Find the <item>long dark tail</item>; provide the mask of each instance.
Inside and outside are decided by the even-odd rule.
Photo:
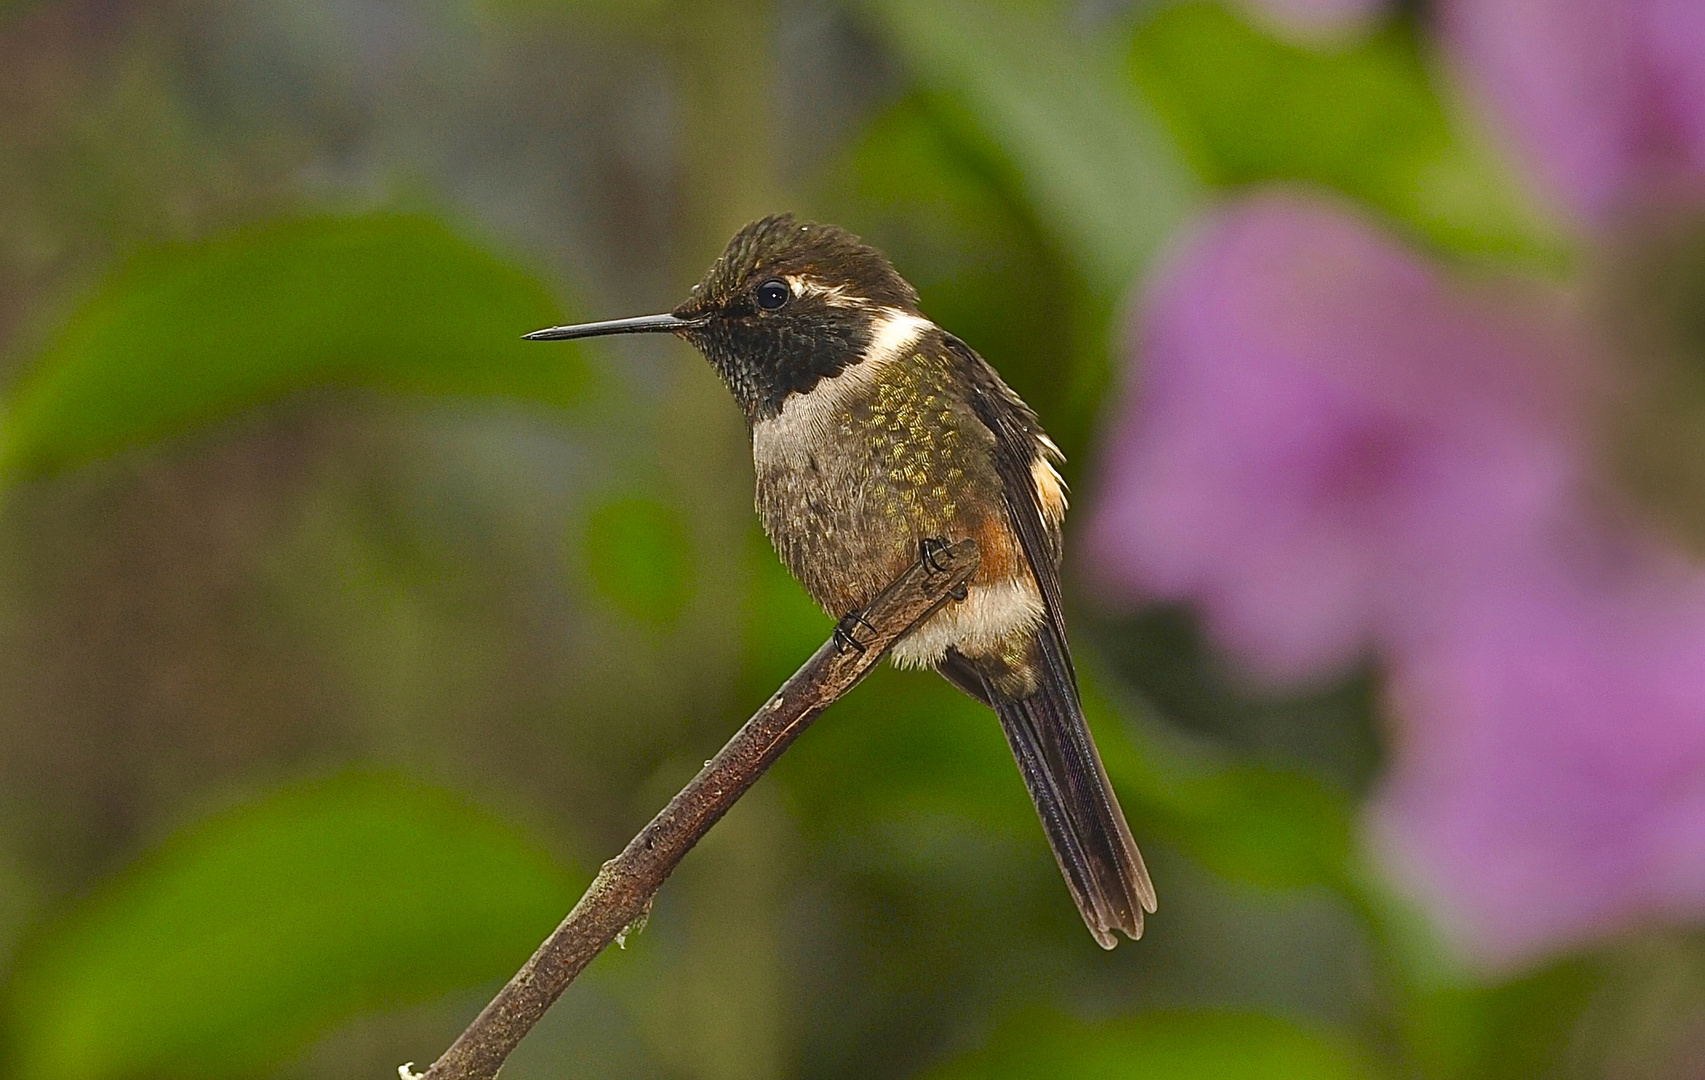
[[[1003,700],[978,673],[975,661],[951,651],[939,668],[945,676],[995,709],[1061,870],[1085,922],[1098,943],[1109,950],[1116,945],[1115,929],[1134,939],[1141,937],[1144,914],[1157,910],[1154,889],[1099,756],[1083,714],[1069,660],[1052,627],[1044,623],[1039,632],[1037,664],[1040,687],[1033,695],[1017,700]]]

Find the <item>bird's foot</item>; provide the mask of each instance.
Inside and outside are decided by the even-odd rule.
[[[863,617],[861,612],[855,610],[849,613],[840,620],[834,630],[832,635],[838,652],[856,651],[861,654],[867,650],[867,645],[857,640],[856,631],[860,625],[874,634],[877,630]]]
[[[920,559],[931,573],[942,573],[948,569],[937,561],[939,556],[945,553],[951,547],[944,538],[926,537],[920,541]]]
[[[927,537],[920,541],[920,558],[930,574],[946,572],[947,568],[938,562],[938,557],[947,551],[951,545],[943,538]],[[962,583],[949,591],[949,596],[956,601],[963,601],[967,596],[966,586]]]

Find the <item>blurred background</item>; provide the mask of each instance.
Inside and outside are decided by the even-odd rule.
[[[674,340],[531,346],[518,335],[549,324],[670,309],[744,221],[779,210],[847,226],[889,253],[935,320],[973,344],[1037,410],[1068,456],[1067,600],[1090,718],[1161,897],[1145,939],[1104,954],[1080,925],[993,718],[934,676],[882,670],[831,711],[683,864],[642,933],[598,960],[515,1054],[505,1078],[1652,1078],[1705,1074],[1705,10],[1688,0],[770,0],[165,0],[8,0],[0,26],[0,1075],[28,1079],[384,1077],[437,1056],[622,845],[831,629],[779,567],[755,523],[743,421],[706,363]]]

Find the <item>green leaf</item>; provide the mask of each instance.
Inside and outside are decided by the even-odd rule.
[[[633,498],[612,502],[597,509],[589,519],[586,535],[587,570],[591,582],[605,598],[636,619],[661,626],[671,626],[677,622],[693,596],[693,564],[690,530],[673,507],[647,499]]]
[[[1361,901],[1363,873],[1356,850],[1354,806],[1345,792],[1303,772],[1243,762],[1185,744],[1137,706],[1117,707],[1104,695],[1094,664],[1082,659],[1079,664],[1084,701],[1110,776],[1131,819],[1164,836],[1185,853],[1226,878],[1269,888],[1327,886]]]
[[[386,776],[345,775],[283,791],[179,833],[137,867],[109,883],[26,954],[16,981],[8,1062],[21,1080],[90,1080],[147,1075],[193,1077],[255,1072],[351,1014],[423,1001],[512,972],[566,911],[575,896],[572,875],[509,825],[447,793]]]
[[[1464,1080],[1500,1080],[1508,1077],[1569,1075],[1571,1061],[1580,1059],[1580,1019],[1594,999],[1601,996],[1606,981],[1603,961],[1581,957],[1569,957],[1499,985],[1474,985],[1459,975],[1454,981],[1412,989],[1401,1015],[1416,1057],[1425,1066],[1426,1075]]]
[[[1039,843],[1042,834],[992,712],[932,674],[901,672],[886,663],[855,691],[842,699],[802,744],[779,763],[775,770],[807,825],[836,838],[859,832],[884,832],[922,812],[951,815],[977,824],[981,828],[1018,833]]]
[[[0,434],[0,474],[12,476],[57,470],[172,435],[310,386],[328,384],[413,393],[497,395],[561,405],[577,399],[587,380],[577,352],[522,342],[519,335],[558,320],[555,304],[536,279],[472,246],[434,221],[413,216],[293,220],[199,244],[151,251],[119,271],[75,315],[17,386]]]
[[[1114,59],[1100,54],[1069,34],[1061,20],[1027,7],[956,0],[870,0],[869,4],[888,44],[907,60],[911,75],[950,106],[962,109],[990,140],[991,148],[1014,171],[1023,197],[1081,265],[1088,280],[1107,297],[1122,296],[1152,253],[1195,201],[1195,182],[1144,105],[1126,90]]]
[[[1356,879],[1353,846],[1353,809],[1345,795],[1302,773],[1239,764],[1207,775],[1172,780],[1163,794],[1145,785],[1127,783],[1134,814],[1153,810],[1154,828],[1168,834],[1180,848],[1226,878],[1279,889],[1322,885],[1348,890]]]
[[[1269,37],[1218,4],[1194,2],[1165,9],[1147,21],[1133,39],[1130,72],[1206,177],[1222,185],[1286,179],[1314,181],[1371,203],[1412,226],[1437,243],[1463,251],[1556,256],[1560,242],[1538,218],[1498,160],[1463,136],[1435,90],[1412,31],[1400,22],[1343,51],[1320,52]]]
[[[1087,715],[1114,786],[1139,838],[1164,839],[1223,878],[1265,888],[1328,887],[1360,905],[1368,900],[1356,845],[1354,807],[1347,794],[1305,773],[1240,762],[1200,751],[1163,736],[1158,722],[1132,722],[1100,694],[1093,666],[1079,661]],[[879,671],[836,709],[776,770],[807,821],[834,830],[870,829],[921,810],[950,813],[987,829],[1040,836],[1007,750],[988,711],[939,679]]]
[[[1108,1080],[1143,1077],[1173,1080],[1364,1080],[1372,1075],[1365,1055],[1345,1038],[1276,1017],[1246,1013],[1156,1012],[1094,1026],[1054,1017],[1026,1017],[1004,1026],[985,1048],[931,1073],[932,1080],[1024,1080],[1040,1076],[1056,1080]]]

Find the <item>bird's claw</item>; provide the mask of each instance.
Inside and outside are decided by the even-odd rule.
[[[920,541],[920,559],[924,564],[927,572],[933,574],[946,572],[948,568],[940,564],[937,560],[939,556],[947,552],[951,546],[945,539],[939,538],[927,537]],[[968,595],[965,583],[961,583],[948,591],[948,595],[955,601],[964,601]]]
[[[859,611],[853,611],[844,616],[838,623],[833,632],[833,639],[839,652],[855,651],[861,654],[867,650],[867,646],[856,638],[855,630],[861,625],[873,634],[877,631],[862,615]]]
[[[920,559],[931,573],[939,573],[946,572],[947,568],[937,561],[937,557],[947,552],[950,546],[946,540],[941,538],[927,537],[920,541]]]

